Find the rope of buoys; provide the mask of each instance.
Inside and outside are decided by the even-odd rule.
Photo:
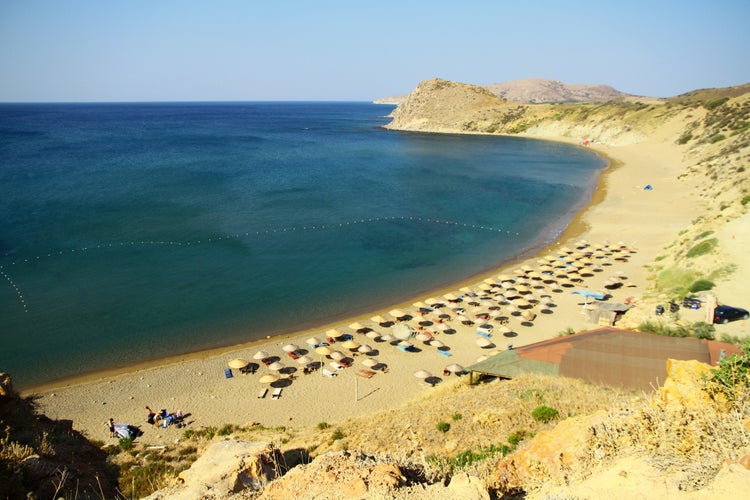
[[[24,296],[22,292],[11,277],[0,267],[0,275],[2,275],[14,290],[23,309],[27,314],[28,308]]]
[[[85,253],[95,250],[118,247],[135,246],[191,246],[228,240],[238,240],[245,237],[277,234],[281,232],[318,231],[334,229],[356,224],[374,223],[388,221],[409,221],[427,224],[435,224],[448,225],[518,236],[518,232],[512,232],[505,229],[488,226],[417,216],[385,216],[366,219],[361,219],[337,223],[306,226],[295,226],[283,228],[277,228],[220,236],[213,236],[206,239],[200,239],[188,241],[136,240],[124,242],[114,242],[100,243],[94,246],[87,246],[65,250],[54,251],[32,257],[15,260],[0,266],[0,273],[14,289],[25,312],[29,312],[23,295],[14,282],[2,269],[55,256],[77,253]]]

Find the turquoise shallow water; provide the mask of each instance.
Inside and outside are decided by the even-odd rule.
[[[259,339],[373,308],[451,283],[488,268],[559,232],[591,188],[605,161],[587,151],[567,145],[513,138],[400,133],[381,129],[391,108],[364,103],[184,103],[150,104],[0,105],[0,369],[10,372],[19,386],[161,356]]]

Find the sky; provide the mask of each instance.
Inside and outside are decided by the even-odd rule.
[[[644,96],[669,97],[700,88],[722,87],[750,83],[750,0],[738,0],[520,1],[366,0],[245,0],[127,0],[0,0],[0,102],[337,100],[362,101],[408,93],[421,81],[436,77],[479,85],[526,78],[547,78],[569,83],[607,84],[623,92]]]

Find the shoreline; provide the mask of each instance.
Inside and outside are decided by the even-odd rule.
[[[322,323],[309,324],[302,328],[236,344],[189,351],[184,353],[152,358],[112,368],[96,369],[43,382],[20,386],[16,389],[24,396],[78,386],[100,380],[104,378],[137,373],[141,371],[168,366],[187,361],[213,357],[248,349],[259,349],[269,342],[287,341],[298,336],[312,336],[318,333],[378,315],[382,315],[395,308],[409,308],[413,302],[432,296],[440,296],[474,284],[481,280],[547,254],[565,241],[574,240],[586,232],[588,225],[582,221],[587,212],[595,207],[606,198],[607,179],[612,170],[622,165],[601,150],[592,151],[604,159],[606,164],[597,177],[592,187],[581,199],[589,201],[576,204],[566,215],[573,214],[567,224],[550,228],[533,241],[531,245],[485,269],[476,272],[453,283],[412,293],[399,302],[389,302],[373,309],[364,305],[361,311],[329,319]],[[531,137],[532,140],[549,140]],[[560,140],[555,142],[572,143]]]
[[[415,349],[411,352],[402,351],[392,342],[373,340],[347,326],[350,321],[359,321],[384,336],[391,328],[377,325],[366,314],[355,314],[341,320],[253,342],[152,361],[105,372],[98,372],[19,390],[22,394],[34,396],[41,412],[53,419],[72,419],[74,427],[94,439],[107,440],[107,427],[102,424],[110,418],[140,426],[146,432],[139,440],[148,443],[170,444],[180,439],[183,431],[171,428],[153,430],[143,423],[145,405],[189,414],[189,427],[261,424],[267,427],[303,427],[361,417],[401,406],[431,391],[414,375],[417,370],[429,370],[438,385],[450,385],[460,380],[443,372],[450,362],[470,367],[479,357],[504,350],[509,342],[518,347],[552,338],[565,331],[579,331],[597,328],[584,313],[585,300],[571,291],[580,288],[602,289],[605,279],[615,275],[626,278],[634,286],[612,290],[609,302],[642,301],[650,279],[647,266],[699,212],[695,197],[695,187],[677,179],[685,168],[683,152],[670,137],[659,136],[637,144],[621,146],[596,145],[590,149],[608,160],[608,165],[600,173],[590,198],[554,240],[481,274],[389,306],[400,308],[420,321],[426,319],[436,320],[439,313],[450,313],[447,324],[424,327],[445,347],[446,354],[429,342],[412,340]],[[479,292],[484,277],[500,273],[517,273],[525,264],[536,269],[544,253],[561,253],[582,244],[593,249],[600,245],[618,247],[621,240],[625,246],[622,254],[607,250],[597,258],[597,269],[574,288],[534,283],[533,297],[541,301],[534,306],[535,318],[526,322],[509,302],[487,297],[488,301],[474,306],[465,300],[467,318],[489,305],[509,319],[510,333],[503,331],[495,320],[489,346],[482,347],[478,323],[465,326],[453,303],[421,319],[413,301],[456,291],[466,285]],[[340,369],[333,378],[323,376],[331,360],[306,349],[309,334],[324,338],[327,328],[336,328],[375,349],[371,354],[350,353],[353,367]],[[271,371],[260,364],[257,374],[240,374],[238,369],[230,379],[223,373],[232,358],[252,359],[259,348],[267,351],[295,372],[270,385],[261,382],[262,375]],[[303,374],[300,366],[288,359],[283,349],[286,342],[299,344],[319,368],[310,375]],[[373,355],[387,369],[367,378],[356,377],[362,361]],[[646,319],[649,312],[636,307],[629,321]],[[653,183],[658,193],[642,190],[647,183]],[[388,307],[370,312],[388,317]],[[283,391],[279,398],[270,397],[274,387]],[[338,341],[330,348],[346,350]],[[651,166],[656,163],[663,167],[656,173]]]

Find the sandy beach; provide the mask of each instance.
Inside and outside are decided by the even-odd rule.
[[[649,271],[645,268],[700,211],[694,186],[677,178],[685,169],[681,151],[674,143],[667,129],[639,144],[616,146],[595,144],[590,147],[610,159],[610,165],[601,178],[591,203],[579,213],[558,241],[532,257],[413,301],[280,338],[159,361],[114,373],[101,373],[25,391],[25,395],[35,394],[40,411],[52,418],[73,420],[73,427],[94,439],[109,440],[107,419],[140,426],[144,433],[140,440],[150,443],[170,442],[182,437],[182,428],[154,428],[146,423],[146,406],[186,414],[191,427],[260,423],[266,426],[303,426],[360,416],[399,405],[431,388],[413,374],[419,370],[427,370],[436,384],[455,379],[455,375],[444,375],[445,366],[456,363],[466,367],[496,349],[529,344],[550,338],[569,328],[578,331],[597,327],[583,315],[584,297],[570,292],[581,289],[603,290],[604,281],[614,277],[628,284],[610,292],[609,302],[639,301],[648,287]],[[391,321],[393,308],[415,318],[407,321],[419,336],[410,340],[415,349],[408,351],[350,327],[355,321],[383,336],[394,330],[371,319],[378,314]],[[306,343],[313,335],[323,342],[333,328],[372,348],[370,353],[352,353],[341,338],[327,347],[343,353],[353,366],[336,370],[331,360]],[[540,271],[542,257],[576,256],[575,250],[592,253],[588,264],[578,260],[579,273],[547,283],[531,274]],[[499,276],[505,273],[527,283],[528,291],[518,286],[517,294],[530,302],[533,321],[522,315],[524,308],[511,299],[504,302],[498,293],[506,291]],[[280,380],[271,385],[260,381],[264,375],[275,372],[253,357],[262,349],[288,367]],[[303,375],[303,367],[282,349],[289,343],[298,345],[298,355],[306,355],[336,376],[325,376],[321,369]],[[229,361],[239,357],[260,366],[254,374],[245,374],[234,368],[231,379],[224,376]],[[369,378],[357,375],[367,358],[377,358],[375,374]],[[432,305],[431,297],[446,304],[422,316],[415,304],[421,301]],[[743,335],[747,326],[739,322],[724,330]],[[481,324],[492,325],[489,337],[476,333]],[[501,332],[504,321],[505,317],[512,334]],[[279,398],[271,397],[276,387],[283,389]],[[476,315],[487,312],[491,319],[484,321]],[[488,291],[485,279],[496,281]],[[257,397],[266,387],[268,391],[264,398]],[[649,191],[642,189],[649,183],[655,188]],[[451,303],[451,294],[462,299]],[[466,287],[478,296],[469,296]],[[567,279],[583,280],[569,284]],[[482,348],[477,341],[489,344]]]

